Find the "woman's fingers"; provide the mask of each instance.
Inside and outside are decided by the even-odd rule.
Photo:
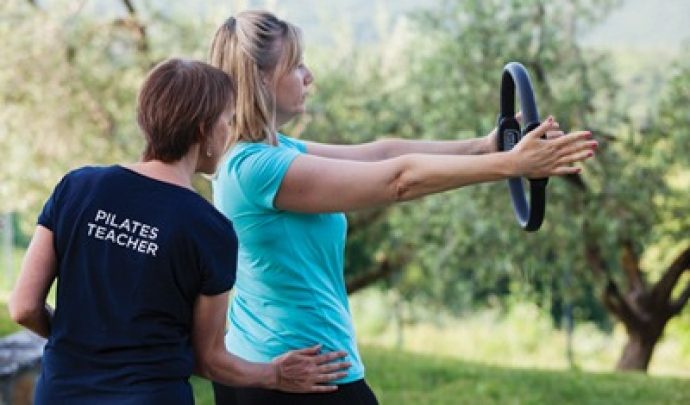
[[[583,151],[587,151],[592,152],[599,146],[597,141],[585,139],[586,140],[577,140],[568,144],[564,144],[558,151],[557,155],[559,158],[569,156]]]
[[[565,134],[563,131],[559,130],[551,130],[546,133],[546,139],[549,140],[553,140],[565,135]]]
[[[596,149],[598,144],[596,141],[587,140],[585,141],[580,141],[564,147],[559,150],[556,154],[557,157],[560,158],[566,157],[584,151],[588,151],[592,152]]]
[[[576,152],[563,157],[558,161],[558,165],[567,165],[585,160],[593,156],[594,152],[591,150],[585,150]]]
[[[347,376],[347,369],[351,367],[351,363],[346,361],[338,361],[348,354],[344,351],[337,351],[319,354],[322,345],[315,346],[286,353],[276,360],[280,376],[278,389],[293,392],[331,392],[337,389],[337,385],[331,385],[332,382]]]
[[[345,372],[337,372],[333,373],[319,374],[314,380],[314,382],[319,383],[325,383],[332,382],[332,381],[340,379],[346,376],[348,374]]]
[[[590,148],[569,154],[559,159],[557,163],[557,166],[552,169],[550,176],[555,176],[571,174],[576,174],[580,172],[582,168],[572,165],[575,163],[583,161],[590,158],[594,156],[594,152]]]
[[[317,343],[317,345],[310,347],[293,351],[293,354],[294,353],[313,356],[314,355],[318,355],[321,349],[321,345]]]
[[[551,115],[533,130],[526,134],[515,148],[520,157],[519,161],[521,165],[518,171],[527,177],[533,178],[578,173],[581,169],[571,165],[592,157],[598,145],[597,141],[592,139],[591,131],[578,131],[566,134],[560,129],[559,125]]]
[[[592,135],[590,131],[575,131],[577,132],[572,132],[555,140],[554,142],[556,147],[560,149],[566,146],[566,145],[582,141],[587,141],[591,139]],[[591,141],[596,142],[597,141]]]
[[[590,139],[592,138],[591,132],[587,131],[578,131],[560,137],[552,141],[554,146],[556,147],[555,155],[558,159],[557,164],[567,161],[567,163],[571,163],[585,159],[593,156],[595,150],[598,146],[598,141]]]
[[[331,352],[319,355],[315,357],[315,364],[320,365],[318,364],[329,363],[333,361],[347,356],[347,352],[343,351],[334,351],[336,352]]]
[[[319,366],[319,372],[324,373],[329,373],[343,369],[347,369],[352,365],[348,362],[339,362],[337,363],[332,363],[324,365]]]
[[[310,356],[314,358],[315,365],[316,364],[328,363],[337,359],[342,358],[347,356],[347,351],[337,351],[321,354],[319,354],[322,346],[319,344],[314,346],[306,348],[292,351],[293,353],[301,355]]]
[[[538,126],[527,134],[526,134],[525,138],[529,138],[534,139],[540,138],[545,135],[548,131],[555,130],[559,129],[558,123],[554,120],[552,116],[550,116],[545,120]]]
[[[551,176],[558,176],[572,174],[576,174],[580,172],[581,172],[581,168],[576,166],[560,166],[553,170]]]

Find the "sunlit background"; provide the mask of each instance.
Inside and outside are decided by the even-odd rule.
[[[389,136],[416,139],[453,139],[484,135],[492,129],[498,109],[498,87],[502,66],[513,59],[522,62],[531,72],[542,114],[554,114],[565,129],[590,129],[602,145],[594,162],[585,164],[581,175],[550,180],[545,224],[537,234],[522,233],[514,220],[505,184],[486,184],[382,209],[351,214],[346,270],[353,314],[374,389],[384,403],[456,403],[452,398],[470,388],[456,381],[479,375],[489,379],[494,370],[535,369],[604,372],[634,368],[660,380],[621,380],[608,391],[636,398],[652,385],[672,384],[660,376],[679,378],[680,397],[648,396],[652,404],[690,396],[690,233],[690,1],[539,0],[435,1],[407,0],[278,1],[4,0],[0,6],[0,215],[0,336],[16,331],[4,308],[41,206],[63,173],[85,164],[104,165],[137,160],[143,144],[134,120],[135,94],[147,70],[170,55],[204,59],[214,29],[238,9],[265,8],[302,27],[306,46],[305,60],[317,77],[306,114],[283,130],[290,135],[323,142],[356,143]],[[652,340],[649,367],[627,367],[619,359],[639,335],[661,321],[661,332]],[[470,384],[477,396],[462,397],[466,403],[511,400],[510,391]],[[573,397],[526,397],[528,402],[587,400],[588,384],[572,383]],[[401,382],[417,378],[416,371],[442,375],[406,391]],[[520,391],[521,379],[537,377],[517,372],[506,377],[506,389]],[[201,194],[210,197],[209,183],[201,177],[195,183]],[[402,357],[393,377],[386,379],[387,367]]]

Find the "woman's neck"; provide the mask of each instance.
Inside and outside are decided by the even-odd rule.
[[[169,183],[193,190],[192,183],[192,178],[195,171],[195,166],[189,165],[191,164],[184,159],[178,161],[169,163],[163,162],[159,160],[154,160],[139,162],[133,164],[127,165],[128,168],[135,171],[140,174],[161,181]]]

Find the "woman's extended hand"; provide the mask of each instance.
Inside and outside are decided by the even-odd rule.
[[[484,142],[486,146],[484,147],[485,153],[489,153],[498,152],[498,138],[497,140],[498,132],[498,128],[494,127],[491,132],[484,137]],[[559,129],[548,131],[546,135],[547,139],[554,139],[565,134]],[[515,115],[515,119],[520,123],[522,123],[522,115],[520,110]],[[558,124],[556,124],[556,128],[558,128]]]
[[[317,345],[312,347],[288,352],[274,359],[272,363],[275,369],[276,382],[273,388],[287,392],[316,393],[331,392],[337,390],[337,385],[324,385],[347,375],[344,370],[351,366],[350,362],[334,361],[346,356],[347,352],[341,351],[319,354],[321,347]]]
[[[530,178],[540,178],[552,176],[578,173],[581,169],[571,164],[585,160],[593,156],[598,143],[593,139],[590,131],[578,131],[563,135],[553,117],[549,117],[532,131],[525,135],[520,141],[509,153],[513,153],[515,157],[515,171],[517,176],[524,176]],[[548,139],[540,138],[546,134]]]

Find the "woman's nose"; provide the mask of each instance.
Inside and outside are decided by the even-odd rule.
[[[304,81],[305,85],[310,85],[314,80],[314,78],[310,69],[306,68],[306,72],[304,77]]]

